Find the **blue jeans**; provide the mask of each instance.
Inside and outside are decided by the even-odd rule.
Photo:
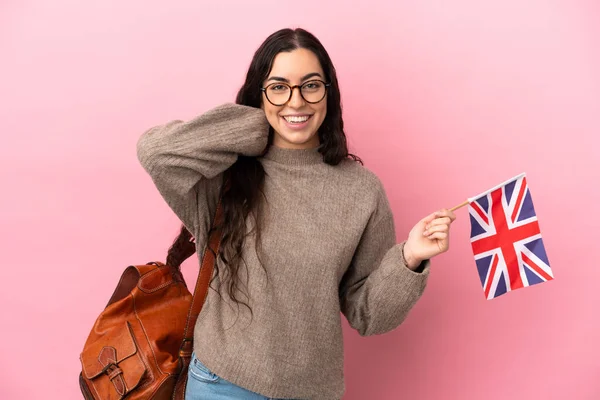
[[[266,397],[236,385],[220,377],[213,373],[192,354],[189,369],[185,396],[185,400],[278,400]]]

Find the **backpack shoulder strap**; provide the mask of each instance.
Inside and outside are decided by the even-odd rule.
[[[207,297],[210,282],[219,250],[222,236],[222,225],[223,213],[220,197],[212,226],[207,243],[205,247],[199,272],[194,291],[193,296],[186,323],[183,342],[180,351],[180,356],[185,357],[191,356],[194,330],[198,316]]]

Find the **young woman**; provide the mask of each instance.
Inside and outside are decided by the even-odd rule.
[[[172,247],[182,254],[171,254],[170,264],[178,264],[189,255],[190,233],[195,238],[200,256],[221,194],[224,213],[223,236],[213,281],[194,331],[194,354],[190,366],[186,394],[188,399],[340,399],[344,392],[341,310],[353,328],[364,336],[384,333],[397,328],[423,293],[429,272],[430,259],[448,249],[449,228],[456,215],[443,209],[420,220],[404,242],[396,243],[393,216],[381,181],[361,163],[359,158],[349,154],[343,126],[339,87],[333,63],[319,40],[304,29],[285,29],[274,33],[257,49],[235,104],[223,104],[189,121],[173,121],[146,131],[138,141],[138,158],[163,197],[183,223],[182,233]]]

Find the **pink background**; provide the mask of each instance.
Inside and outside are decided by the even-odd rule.
[[[304,26],[320,37],[338,68],[350,146],[384,182],[394,210],[399,241],[419,218],[438,208],[452,206],[519,173],[526,171],[555,280],[487,301],[483,295],[470,248],[467,208],[458,211],[449,252],[436,258],[427,291],[402,327],[386,335],[362,339],[345,324],[347,399],[600,399],[600,316],[597,291],[600,271],[594,250],[598,247],[600,96],[600,4],[594,1],[384,1],[341,2],[211,1],[154,2],[105,0],[100,2],[4,0],[0,5],[0,111],[2,142],[0,147],[2,276],[5,283],[0,293],[2,336],[0,342],[0,399],[78,399],[79,351],[125,266],[163,258],[180,225],[137,162],[134,143],[145,128],[176,118],[187,119],[234,97],[255,49],[272,32],[282,27]],[[187,261],[184,272],[190,281],[196,275],[196,260]]]

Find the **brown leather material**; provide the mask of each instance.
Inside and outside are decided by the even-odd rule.
[[[80,372],[79,379],[80,389],[82,393],[85,400],[94,400],[94,397],[93,397],[89,388],[81,373]]]
[[[105,308],[97,319],[87,339],[80,357],[82,369],[79,379],[81,392],[86,400],[109,400],[126,398],[130,400],[184,400],[188,368],[193,348],[193,331],[198,317],[206,298],[221,240],[220,223],[222,216],[222,208],[219,202],[203,257],[193,296],[189,291],[180,270],[158,262],[130,266],[125,269],[114,292]]]
[[[170,399],[174,392],[175,385],[178,380],[178,376],[171,376],[164,381],[154,394],[151,395],[150,399]]]
[[[183,400],[185,397],[185,393],[187,382],[189,363],[189,358],[188,362],[182,370],[180,377],[177,382],[174,389],[172,400]]]

